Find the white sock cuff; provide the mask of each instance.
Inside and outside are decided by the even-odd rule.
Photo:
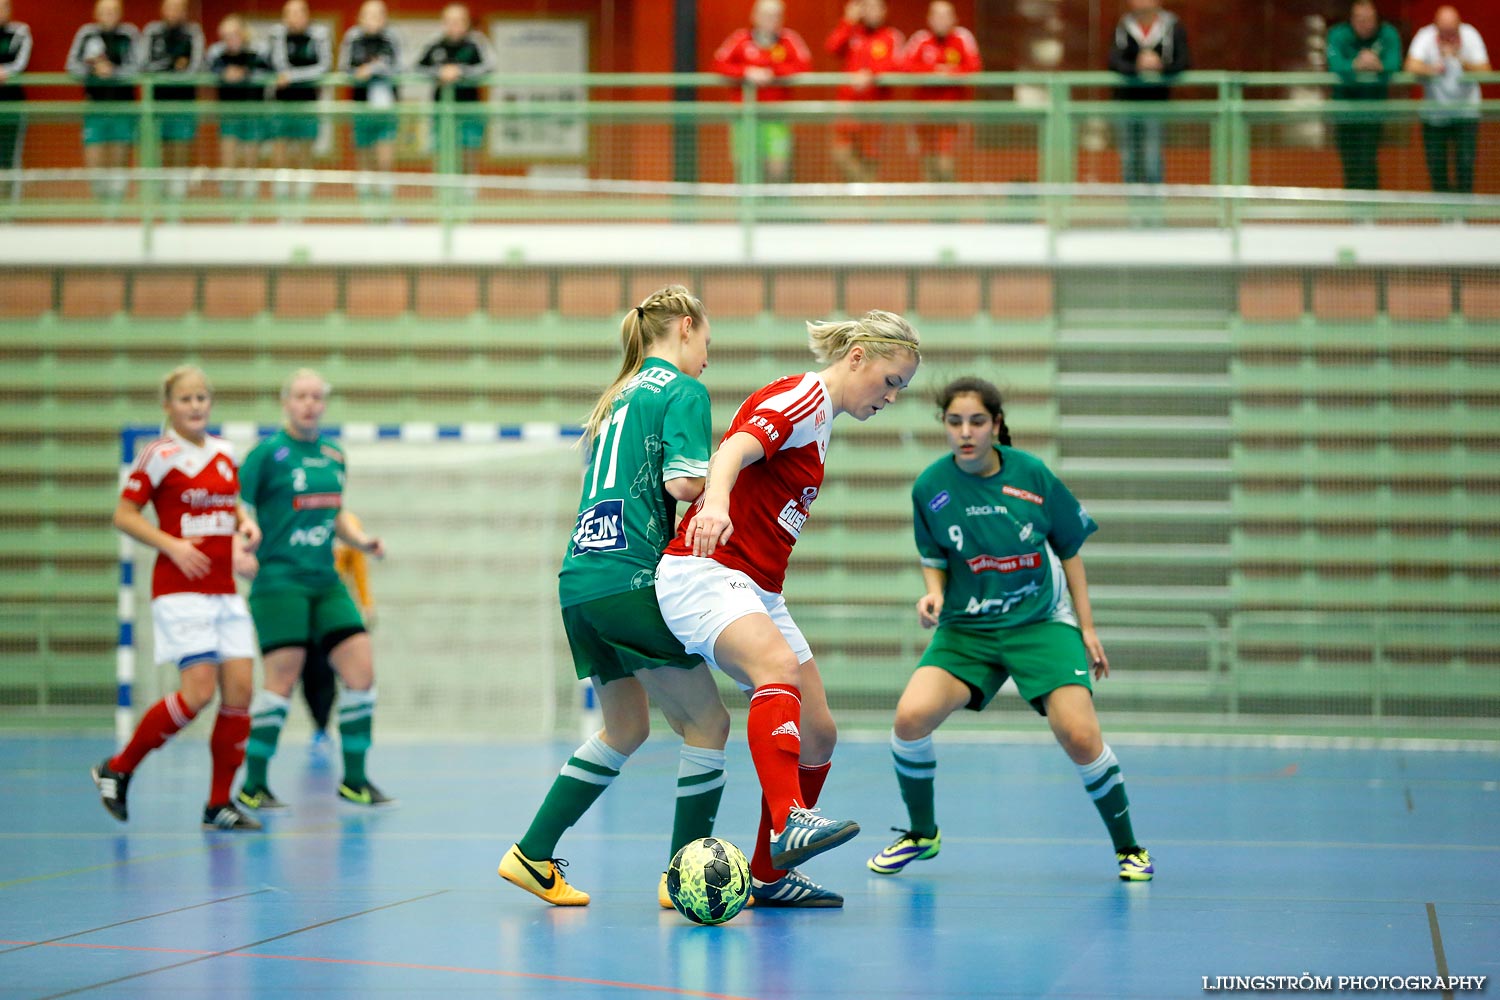
[[[678,777],[690,777],[725,770],[726,758],[726,750],[698,747],[684,744],[681,748]]]
[[[376,689],[372,687],[365,690],[355,690],[347,688],[341,689],[339,693],[339,707],[344,709],[367,705],[372,706],[376,703],[377,698]]]
[[[613,749],[601,739],[599,735],[595,734],[575,751],[573,756],[616,772],[620,770],[630,756]]]
[[[254,695],[250,709],[252,715],[261,715],[279,709],[284,713],[289,709],[291,704],[290,699],[265,689],[260,689]]]
[[[1099,756],[1093,761],[1087,764],[1075,765],[1085,780],[1089,781],[1102,776],[1110,767],[1119,765],[1117,759],[1109,745],[1105,744]]]
[[[919,762],[935,762],[936,758],[935,748],[931,734],[914,741],[906,741],[898,738],[893,731],[890,743],[893,754],[910,761]]]

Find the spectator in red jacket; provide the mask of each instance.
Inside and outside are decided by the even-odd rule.
[[[849,0],[845,7],[843,19],[826,40],[826,49],[841,60],[843,72],[856,75],[853,83],[839,87],[837,97],[843,101],[878,101],[891,99],[891,87],[876,85],[875,74],[900,70],[904,39],[900,31],[885,25],[886,7],[884,0]],[[880,124],[872,117],[835,123],[833,155],[845,179],[851,183],[873,180],[876,166],[875,157],[881,134]]]
[[[777,103],[791,99],[791,89],[776,82],[811,69],[811,54],[806,43],[798,33],[783,26],[784,6],[782,0],[757,0],[751,11],[751,27],[736,30],[721,45],[714,55],[712,71],[735,79],[747,81],[756,87],[755,97],[758,104]],[[769,118],[763,110],[758,117],[755,129],[748,132],[736,125],[736,155],[741,177],[746,177],[758,151],[764,181],[783,184],[791,179],[792,134],[789,122]],[[743,99],[736,91],[735,100]]]
[[[935,0],[929,6],[927,27],[912,36],[902,54],[902,67],[905,72],[939,75],[949,77],[978,72],[983,68],[978,45],[970,31],[958,25],[954,5],[946,0]],[[950,183],[956,176],[955,150],[960,127],[955,119],[916,124],[916,134],[925,180]],[[959,101],[971,98],[972,92],[964,86],[925,86],[917,88],[915,95],[919,100]]]

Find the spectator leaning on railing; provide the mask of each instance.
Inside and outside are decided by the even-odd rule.
[[[909,41],[902,55],[902,69],[906,72],[954,77],[981,71],[982,62],[977,42],[968,30],[958,25],[955,7],[946,0],[936,0],[929,6],[927,28],[916,32]],[[928,181],[950,182],[956,179],[955,149],[959,132],[958,122],[948,121],[917,123],[915,134],[922,161],[924,176]],[[972,97],[971,89],[961,86],[931,86],[917,88],[915,95],[919,100],[958,101]]]
[[[1479,85],[1465,74],[1491,71],[1486,45],[1476,28],[1462,22],[1458,11],[1450,5],[1437,9],[1433,23],[1420,29],[1410,43],[1405,70],[1429,78],[1425,88],[1426,106],[1421,114],[1424,149],[1433,191],[1472,193],[1481,97]]]
[[[273,163],[279,169],[306,169],[312,166],[312,148],[319,131],[319,120],[315,111],[301,110],[319,97],[319,80],[329,72],[332,64],[331,45],[327,29],[322,25],[312,23],[308,5],[304,0],[286,0],[280,23],[272,27],[267,47],[267,57],[276,75],[275,99],[283,103],[283,110],[272,119]],[[275,190],[277,198],[284,198],[292,192],[287,181],[276,181]],[[297,193],[304,198],[311,194],[311,183],[298,186]]]
[[[66,66],[69,73],[84,80],[85,97],[90,101],[101,103],[132,102],[135,97],[135,88],[130,79],[137,73],[140,37],[135,25],[122,22],[121,0],[97,0],[94,9],[95,21],[80,28],[73,39]],[[82,126],[85,165],[90,169],[124,168],[129,165],[131,146],[137,135],[135,114],[128,112],[117,114],[85,113]],[[114,176],[93,180],[93,189],[97,198],[122,197],[129,183],[122,171]]]
[[[352,90],[354,101],[365,104],[368,109],[354,118],[351,128],[357,168],[362,174],[356,182],[356,192],[363,196],[372,192],[372,184],[364,174],[374,168],[386,176],[378,184],[378,193],[387,197],[395,192],[389,176],[395,168],[395,141],[398,125],[397,116],[391,111],[397,99],[393,77],[402,67],[399,38],[388,28],[386,4],[381,0],[366,0],[360,7],[357,24],[348,29],[343,38],[338,61],[339,71],[352,76],[355,81]]]
[[[21,151],[24,139],[25,119],[20,113],[7,109],[8,105],[25,100],[24,88],[11,79],[24,72],[30,57],[32,42],[28,25],[12,20],[11,0],[0,0],[0,170],[20,168],[22,164]],[[19,182],[0,182],[0,197],[13,197],[19,193]]]
[[[484,35],[472,29],[469,10],[464,4],[454,3],[445,7],[441,13],[441,32],[425,45],[416,65],[417,70],[432,77],[435,82],[434,103],[439,104],[445,90],[451,89],[455,105],[471,106],[481,102],[481,92],[476,82],[494,71],[496,64],[493,50]],[[471,175],[477,173],[485,136],[485,117],[482,111],[457,110],[456,138],[463,155],[463,171]],[[434,150],[441,140],[441,130],[434,121]]]
[[[1327,39],[1328,68],[1341,79],[1331,92],[1335,101],[1385,101],[1389,95],[1389,76],[1401,69],[1402,55],[1399,33],[1393,25],[1382,21],[1372,0],[1354,0],[1350,7],[1349,21],[1330,28]],[[1345,111],[1334,116],[1335,138],[1343,168],[1344,188],[1352,190],[1374,190],[1379,188],[1378,153],[1384,119],[1380,114]]]
[[[161,19],[148,24],[143,34],[143,71],[150,74],[191,76],[201,71],[204,49],[203,33],[199,25],[188,20],[188,0],[162,0]],[[193,144],[197,130],[196,116],[191,110],[169,111],[164,107],[157,108],[163,167],[185,169],[191,165]],[[196,85],[191,83],[155,84],[152,89],[153,100],[169,106],[196,101]],[[187,191],[186,176],[177,176],[167,186],[168,195],[175,198],[183,197]]]
[[[714,55],[712,71],[756,86],[755,99],[758,106],[790,100],[791,90],[776,83],[792,75],[810,71],[812,65],[810,50],[798,32],[784,27],[784,5],[781,0],[757,0],[751,12],[752,27],[738,29],[726,38]],[[739,122],[735,126],[736,158],[744,172],[750,165],[751,149],[758,150],[763,167],[763,181],[782,184],[791,180],[792,132],[790,122],[769,118],[763,109],[757,118],[754,134],[747,133]],[[742,95],[736,91],[734,100],[742,100]]]
[[[883,0],[850,0],[845,7],[843,18],[825,42],[826,49],[841,60],[843,71],[856,77],[854,83],[838,87],[838,100],[863,102],[889,100],[892,95],[891,87],[875,84],[876,74],[898,71],[905,40],[901,32],[885,24],[886,6]],[[833,157],[846,182],[872,181],[876,171],[876,156],[883,130],[875,118],[860,118],[834,123]]]
[[[209,49],[205,60],[208,71],[218,76],[217,99],[221,104],[258,103],[265,101],[267,83],[271,76],[271,67],[261,52],[255,48],[248,28],[239,16],[231,15],[222,20],[218,29],[218,41]],[[221,115],[219,126],[221,167],[232,169],[255,169],[259,164],[261,145],[267,134],[268,119],[261,113],[238,114],[226,109]],[[238,185],[239,194],[246,199],[259,195],[259,183],[252,180],[245,180]],[[235,192],[235,182],[226,180],[221,183],[221,191],[227,198]]]
[[[1115,99],[1128,102],[1167,101],[1170,95],[1169,78],[1188,69],[1190,58],[1185,27],[1175,15],[1162,9],[1158,0],[1129,0],[1129,10],[1118,22],[1109,56],[1109,69],[1130,78],[1129,84],[1115,89]],[[1116,130],[1123,184],[1161,184],[1164,179],[1163,147],[1164,141],[1164,119],[1157,115],[1120,117]],[[1153,82],[1142,82],[1142,76]]]

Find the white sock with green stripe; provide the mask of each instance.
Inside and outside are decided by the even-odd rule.
[[[725,750],[697,747],[684,744],[680,752],[675,815],[669,858],[675,855],[682,846],[694,840],[711,836],[725,782]]]
[[[902,797],[908,809],[911,831],[920,837],[934,837],[938,830],[935,818],[935,780],[936,758],[932,735],[911,741],[902,740],[892,732],[891,747],[896,774]]]
[[[261,688],[254,696],[251,706],[251,729],[246,748],[246,774],[244,785],[256,791],[266,787],[269,759],[274,755],[290,706],[290,699]]]
[[[551,858],[563,833],[583,815],[618,775],[629,756],[610,747],[596,734],[576,749],[561,769],[525,836],[518,843],[521,853],[532,860],[538,861]]]
[[[1112,749],[1106,744],[1097,759],[1086,765],[1076,765],[1085,787],[1108,830],[1117,852],[1136,846],[1129,814],[1129,803],[1118,761]]]

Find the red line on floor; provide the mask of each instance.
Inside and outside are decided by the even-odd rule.
[[[456,973],[505,978],[513,978],[599,986],[713,1000],[754,1000],[748,997],[667,986],[558,975],[430,964],[243,952],[228,952],[219,957],[260,959],[293,962]],[[44,947],[199,955],[215,955],[212,951],[192,949],[65,942],[44,943],[16,940],[0,940],[3,945],[39,945]]]

